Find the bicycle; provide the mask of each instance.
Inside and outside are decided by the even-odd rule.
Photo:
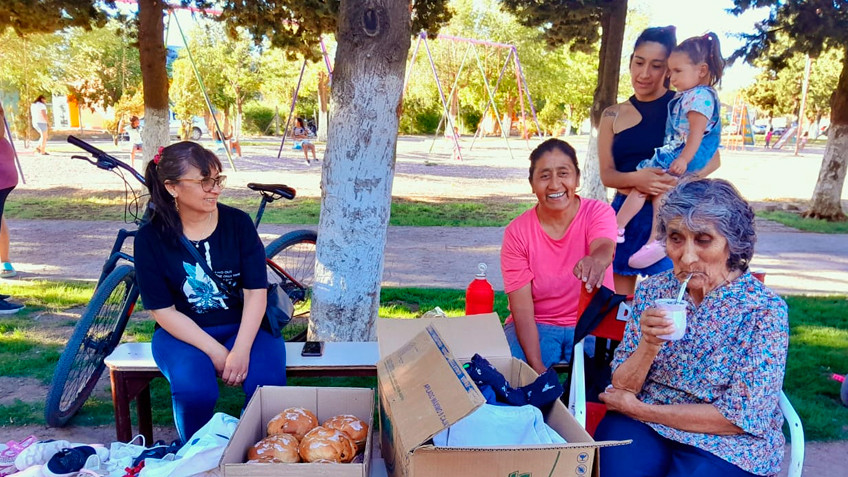
[[[45,409],[45,420],[49,426],[60,427],[66,424],[87,400],[105,368],[104,360],[119,343],[139,296],[135,275],[133,255],[122,250],[126,239],[135,236],[139,227],[149,219],[149,208],[138,218],[137,206],[142,196],[137,195],[125,177],[124,170],[145,186],[144,177],[132,167],[97,148],[73,136],[68,136],[68,142],[88,152],[95,160],[85,156],[72,156],[73,159],[85,160],[101,169],[115,173],[123,180],[128,192],[132,191],[136,209],[134,213],[129,210],[129,200],[124,213],[131,215],[137,228],[132,230],[120,229],[109,255],[105,262],[90,302],[82,314],[57,364],[48,394]],[[289,232],[273,240],[265,249],[269,281],[275,281],[285,290],[295,306],[294,319],[308,315],[314,278],[316,231],[303,229]],[[250,183],[247,187],[260,193],[262,198],[253,223],[258,228],[267,204],[282,198],[293,200],[297,194],[294,189],[281,184],[262,184]],[[305,331],[291,340],[305,341]]]

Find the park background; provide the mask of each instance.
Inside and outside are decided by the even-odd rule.
[[[103,140],[98,144],[121,159],[128,157],[126,142],[109,143],[109,138],[120,138],[118,124],[132,114],[143,114],[138,55],[131,36],[114,24],[93,31],[73,30],[50,35],[19,37],[7,29],[2,46],[2,101],[26,111],[34,91],[52,91],[52,97],[76,101],[80,121],[67,131],[57,131],[49,147],[55,157],[35,157],[23,140],[21,113],[13,123],[27,181],[9,200],[9,219],[121,218],[123,184],[84,165],[68,161],[72,148],[56,143],[68,132]],[[488,95],[480,74],[471,67],[451,105],[461,132],[460,144],[467,153],[461,164],[454,161],[451,139],[430,137],[441,119],[442,108],[428,63],[419,57],[404,102],[401,133],[420,135],[400,142],[398,163],[414,163],[416,168],[395,175],[394,202],[436,207],[433,221],[458,226],[502,226],[533,200],[525,181],[528,144],[522,138],[516,81],[508,74],[495,103],[505,112],[500,119],[510,122],[512,155],[504,154],[508,144],[497,138],[482,139],[476,153],[469,147]],[[287,121],[302,60],[270,47],[253,56],[249,39],[233,41],[211,22],[183,20],[189,46],[208,91],[222,93],[213,102],[225,126],[240,107],[232,79],[236,78],[242,94],[244,159],[234,158],[238,172],[227,171],[237,179],[227,194],[246,209],[255,202],[234,190],[251,180],[274,178],[297,186],[306,213],[293,220],[300,224],[315,224],[320,207],[320,167],[305,165],[289,143],[278,160],[279,137],[263,136]],[[594,53],[546,49],[536,36],[497,8],[496,2],[452,1],[457,14],[442,34],[516,44],[544,134],[556,134],[575,143],[582,158],[587,157],[588,137],[578,135],[588,115],[597,74],[597,44]],[[10,393],[2,408],[5,423],[38,425],[39,403],[64,334],[91,290],[84,282],[35,282],[31,285],[2,283],[0,290],[24,297],[28,314],[4,323],[2,346],[10,364],[4,389],[24,389],[32,391]],[[796,157],[791,143],[782,150],[762,150],[762,134],[751,147],[738,143],[716,176],[730,178],[762,213],[791,224],[805,207],[814,187],[827,137],[814,138]],[[819,422],[810,439],[845,439],[847,417],[838,406],[838,393],[828,381],[830,372],[845,373],[846,325],[832,316],[843,316],[844,296],[814,299],[812,307],[828,309],[823,318],[802,304],[796,307],[817,320],[793,328],[793,346],[810,338],[826,358],[796,371],[821,377],[798,393],[824,405],[806,410],[796,404],[806,423]],[[721,89],[729,126],[738,97],[751,109],[751,123],[772,117],[789,125],[798,119],[804,62],[802,54],[784,71],[735,65]],[[717,2],[688,3],[632,2],[624,44],[625,56],[637,33],[646,26],[678,24],[678,39],[704,32],[712,21],[720,34],[745,31],[755,20],[729,16]],[[171,97],[176,118],[187,125],[195,115],[203,117],[208,131],[200,141],[214,149],[208,112],[185,49],[175,48],[171,67]],[[807,124],[829,117],[828,99],[837,81],[840,52],[829,52],[832,57],[819,58],[811,69]],[[308,63],[294,114],[321,122],[319,85],[324,63]],[[434,39],[430,44],[443,87],[449,89],[466,47]],[[74,424],[102,424],[110,415],[107,399],[92,404]],[[488,82],[496,78],[506,53],[484,48],[479,49]],[[22,349],[44,361],[22,371],[10,363]],[[63,325],[42,335],[27,321],[45,323],[57,319]],[[390,305],[380,312],[392,316],[411,299],[389,298]],[[485,210],[508,208],[488,222],[474,222]],[[630,95],[626,69],[622,69],[619,99]],[[801,226],[841,232],[837,225],[806,222]],[[407,313],[420,314],[428,304],[443,306],[438,301],[412,305]],[[724,55],[731,53],[734,39],[722,36]],[[24,277],[39,278],[39,270],[22,265]],[[105,249],[86,251],[96,261],[105,255]],[[168,409],[161,409],[160,424],[170,421]],[[57,247],[63,242],[61,230],[53,230]],[[145,339],[142,326],[130,339]],[[454,314],[461,312],[461,304],[446,308]],[[32,216],[33,210],[47,210],[46,216]],[[332,39],[327,39],[328,51],[333,55]],[[63,279],[87,278],[81,273]],[[844,293],[838,284],[832,292]],[[45,201],[56,199],[52,208]]]

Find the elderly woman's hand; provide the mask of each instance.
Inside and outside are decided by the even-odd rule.
[[[642,336],[642,340],[652,345],[660,346],[668,340],[659,337],[662,335],[672,334],[675,330],[674,324],[672,320],[666,317],[666,312],[657,308],[648,308],[642,315],[640,322]]]
[[[587,291],[591,292],[595,288],[600,288],[604,280],[604,275],[609,263],[604,263],[600,260],[590,255],[587,255],[577,262],[573,270],[575,277],[583,282]]]
[[[599,394],[599,399],[606,404],[608,410],[612,411],[616,411],[628,416],[632,417],[636,414],[638,407],[642,404],[633,392],[627,390],[615,388],[610,384],[603,393]]]

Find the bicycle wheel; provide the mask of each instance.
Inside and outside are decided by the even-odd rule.
[[[279,283],[291,299],[294,305],[294,318],[308,318],[311,303],[312,289],[314,281],[317,232],[309,230],[296,230],[279,237],[266,247],[266,256],[271,262],[268,267],[268,277],[269,283]]]
[[[75,414],[88,398],[105,368],[104,359],[115,349],[121,338],[138,297],[138,290],[134,277],[134,268],[129,265],[121,265],[109,274],[96,290],[82,315],[57,364],[48,394],[45,410],[45,420],[49,426],[62,427]]]

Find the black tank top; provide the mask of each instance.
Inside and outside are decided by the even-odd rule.
[[[675,94],[673,91],[668,91],[664,95],[650,102],[642,102],[632,96],[628,99],[641,115],[642,119],[640,123],[615,135],[612,144],[612,152],[616,170],[620,172],[632,172],[636,170],[636,166],[643,160],[652,157],[655,148],[663,145],[666,121],[668,114],[668,104]]]

